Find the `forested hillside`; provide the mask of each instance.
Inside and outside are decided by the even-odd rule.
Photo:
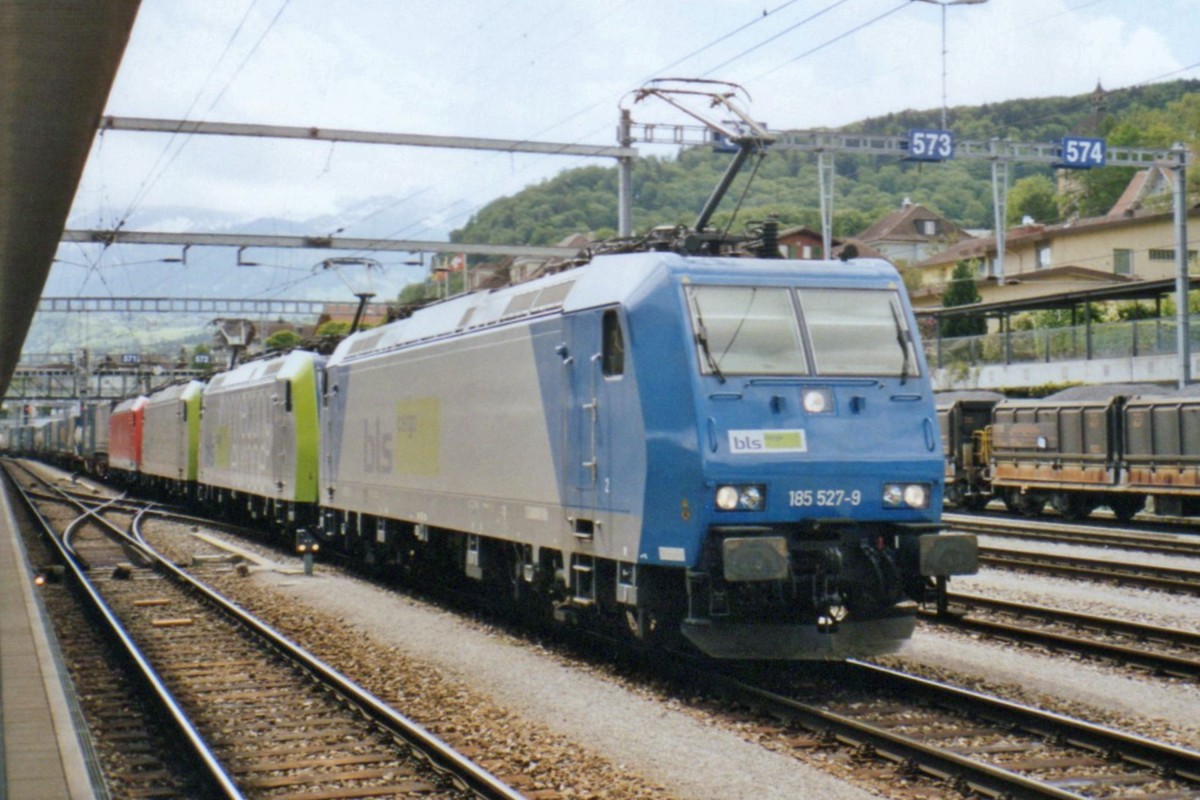
[[[959,139],[1054,142],[1070,131],[1105,136],[1111,144],[1165,147],[1183,139],[1200,152],[1200,80],[1171,82],[1110,93],[1098,104],[1092,95],[1022,100],[951,109],[949,125]],[[845,156],[836,159],[834,235],[857,235],[879,216],[899,207],[906,196],[969,228],[992,228],[991,171],[988,162],[953,162],[923,165],[884,158]],[[572,169],[514,196],[493,201],[451,236],[452,241],[515,244],[551,244],[575,232],[590,232],[598,238],[615,235],[617,220],[617,175],[615,166]],[[673,158],[642,158],[634,166],[634,229],[640,233],[655,225],[692,223],[732,156],[692,147]],[[746,191],[752,161],[726,197],[713,225],[726,226],[739,199],[742,204],[733,228],[773,213],[786,225],[799,224],[819,227],[816,157],[778,149],[767,153]],[[1009,218],[1014,221],[1027,214],[1044,223],[1071,215],[1089,216],[1106,212],[1130,178],[1130,168],[1103,168],[1083,175],[1082,190],[1070,198],[1056,195],[1052,169],[1015,164],[1010,177]],[[940,109],[902,112],[847,125],[846,131],[900,135],[912,128],[940,128]]]

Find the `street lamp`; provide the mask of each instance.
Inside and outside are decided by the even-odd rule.
[[[941,27],[942,93],[941,130],[947,130],[947,93],[946,88],[947,66],[946,11],[947,6],[968,5],[974,5],[988,2],[988,0],[918,0],[916,1],[941,6]]]

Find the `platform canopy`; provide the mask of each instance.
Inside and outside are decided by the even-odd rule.
[[[0,0],[0,397],[7,389],[59,242],[81,175],[141,0]]]

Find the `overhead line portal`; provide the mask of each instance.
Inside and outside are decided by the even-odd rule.
[[[578,249],[569,247],[461,243],[421,240],[400,240],[381,238],[364,238],[282,235],[106,230],[64,230],[61,239],[63,243],[124,244],[199,246],[219,246],[245,248],[283,248],[357,251],[426,252],[475,255],[522,256],[548,258],[569,258],[578,255]]]
[[[100,131],[132,131],[195,135],[214,135],[289,139],[461,149],[488,150],[504,152],[616,158],[637,156],[637,150],[626,147],[487,138],[380,132],[327,128],[144,118],[106,116],[101,119]]]

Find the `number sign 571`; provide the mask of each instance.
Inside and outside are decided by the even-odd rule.
[[[1105,140],[1101,138],[1069,137],[1062,138],[1062,167],[1085,169],[1104,166],[1106,159],[1106,147]]]
[[[924,130],[914,129],[909,131],[908,138],[908,154],[910,159],[924,161],[943,161],[953,158],[955,142],[953,133],[945,130]]]

